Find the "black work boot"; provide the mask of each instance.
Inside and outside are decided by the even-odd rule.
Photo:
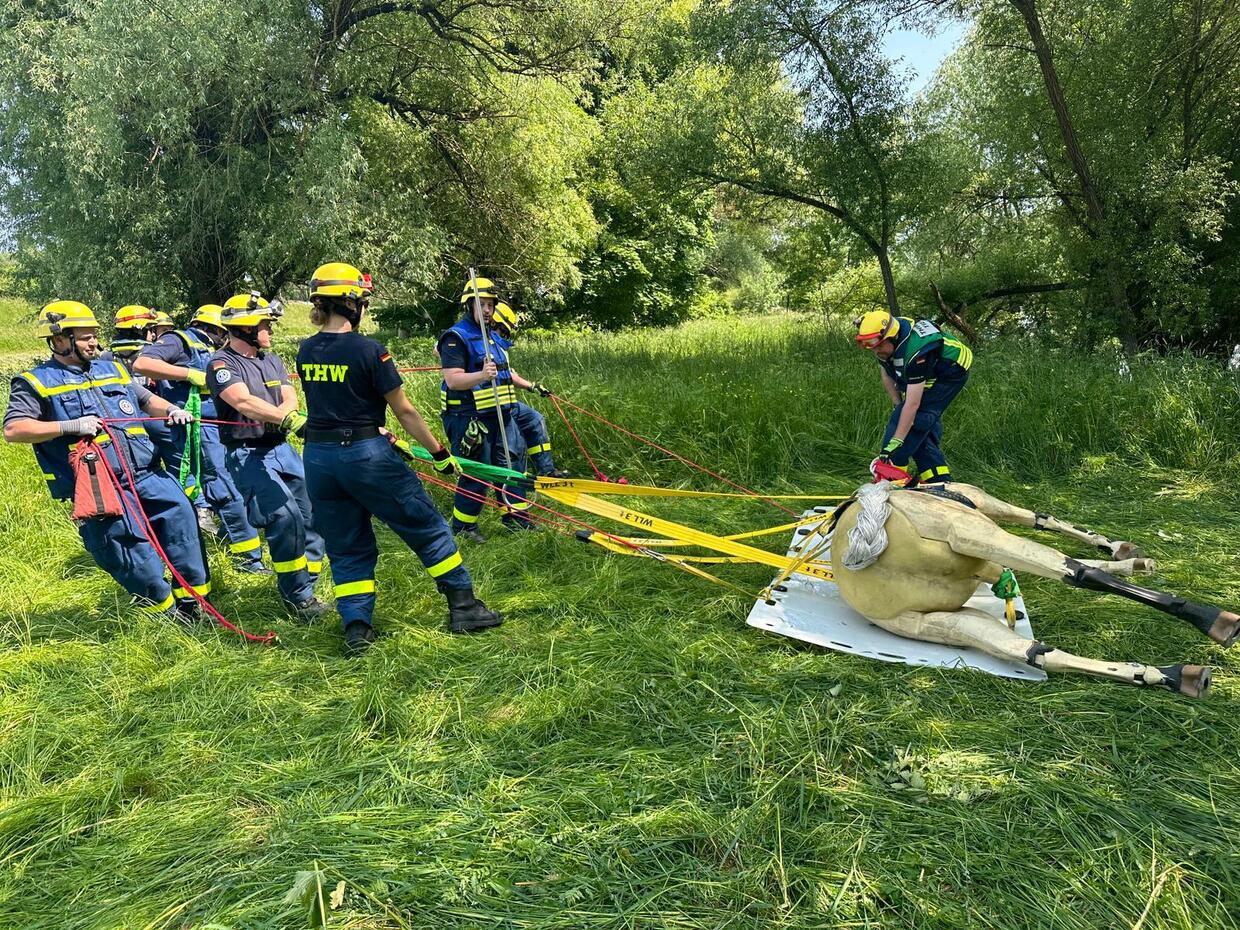
[[[356,657],[365,653],[377,638],[377,633],[372,625],[364,621],[356,620],[347,624],[344,629],[345,653],[347,657]]]
[[[202,622],[204,618],[202,609],[198,601],[192,597],[177,599],[174,609],[176,619],[184,625],[191,626]]]
[[[478,544],[486,543],[486,538],[474,524],[463,524],[458,527],[454,525],[453,530],[454,536],[459,540],[464,540]]]
[[[331,610],[332,608],[311,595],[303,600],[295,603],[290,601],[284,601],[285,608],[293,617],[296,622],[304,624],[310,624]]]
[[[470,633],[497,626],[503,623],[502,615],[487,608],[483,602],[476,598],[472,588],[460,589],[449,588],[443,590],[449,606],[449,631],[453,633]]]

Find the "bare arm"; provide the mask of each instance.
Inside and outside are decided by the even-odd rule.
[[[407,433],[432,454],[444,448],[443,444],[432,433],[420,413],[412,404],[404,393],[402,387],[397,387],[383,396],[400,423]]]
[[[155,358],[140,355],[135,361],[133,368],[134,373],[156,380],[188,381],[191,377],[190,369],[184,366],[174,365]]]
[[[495,377],[497,369],[493,362],[488,360],[484,365],[482,370],[478,372],[467,372],[461,368],[443,368],[444,382],[450,390],[471,390],[478,385]]]
[[[890,376],[885,369],[880,368],[880,373],[883,386],[885,390],[891,399],[894,406],[900,404],[901,400],[898,388],[894,381]]]
[[[175,405],[158,395],[152,394],[150,396],[142,406],[142,410],[146,413],[152,416],[167,416],[170,410],[174,409]]]
[[[925,387],[923,383],[910,384],[907,389],[903,407],[892,438],[902,441],[906,438],[911,429],[922,399]]]
[[[531,390],[533,386],[531,382],[518,374],[516,371],[510,368],[509,374],[516,388],[524,390]]]
[[[18,418],[10,421],[4,425],[3,432],[6,441],[12,443],[35,444],[56,438],[62,435],[60,422],[39,420],[34,418]]]
[[[300,409],[300,401],[295,389],[290,385],[286,384],[281,386],[281,403],[278,409],[285,415],[289,413]]]
[[[296,395],[291,387],[282,386],[282,404],[278,407],[253,395],[244,383],[235,383],[220,391],[218,396],[245,417],[258,422],[280,425],[287,412],[284,402],[286,389],[293,396],[293,402],[291,409],[296,409]]]

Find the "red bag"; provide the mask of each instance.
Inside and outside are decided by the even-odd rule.
[[[122,516],[123,512],[121,501],[100,448],[94,440],[82,440],[70,452],[69,463],[74,473],[73,519],[80,520]]]

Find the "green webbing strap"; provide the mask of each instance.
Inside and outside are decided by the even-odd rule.
[[[456,460],[462,472],[469,476],[487,480],[494,484],[518,481],[530,485],[529,477],[525,473],[502,467],[475,461],[457,456]],[[433,458],[429,452],[422,447],[399,439],[396,443],[398,449],[415,458],[428,462],[433,462]]]
[[[191,385],[185,409],[195,418],[186,428],[186,439],[179,474],[179,482],[190,500],[196,500],[201,492],[201,398],[199,392]],[[187,483],[191,473],[194,479],[192,486]]]
[[[997,582],[992,585],[992,591],[995,596],[1005,601],[1011,601],[1022,594],[1016,577],[1012,570],[1005,568]]]

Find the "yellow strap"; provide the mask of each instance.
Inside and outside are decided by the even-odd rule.
[[[647,547],[641,546],[637,548],[618,542],[625,537],[609,536],[595,532],[588,537],[589,541],[618,554],[655,559],[661,561],[702,564],[748,564],[750,559],[734,556],[689,556],[678,554],[655,553],[644,551]]]
[[[725,535],[719,538],[730,540],[739,540],[774,535],[793,529],[822,522],[831,518],[831,513],[823,514],[817,514],[801,520],[772,527],[743,533]],[[627,541],[642,546],[654,548],[675,547],[685,545],[679,541],[670,539],[644,538],[626,537]]]
[[[603,534],[595,532],[590,535],[589,540],[613,552],[643,557],[670,564],[679,569],[741,594],[747,598],[754,598],[752,592],[688,563],[688,559],[684,557],[670,556],[650,550],[636,550],[622,545]],[[716,561],[725,562],[738,562],[747,560],[736,558],[723,558]]]
[[[548,487],[541,488],[550,498],[563,504],[623,523],[654,531],[689,544],[730,555],[744,557],[747,561],[782,569],[794,564],[795,560],[707,533],[670,521],[626,508],[577,491]],[[808,563],[796,568],[799,572],[826,580],[832,580],[829,566]]]
[[[462,558],[459,552],[455,552],[448,557],[433,565],[427,567],[428,574],[433,578],[437,578],[453,570],[462,564]]]
[[[334,587],[334,594],[337,599],[349,596],[375,593],[376,588],[375,581],[373,579],[337,584]]]
[[[658,497],[719,498],[737,498],[781,500],[837,501],[847,500],[849,495],[799,495],[753,494],[729,492],[698,491],[606,482],[590,479],[559,479],[540,477],[535,479],[536,490],[560,489],[605,495]]]

